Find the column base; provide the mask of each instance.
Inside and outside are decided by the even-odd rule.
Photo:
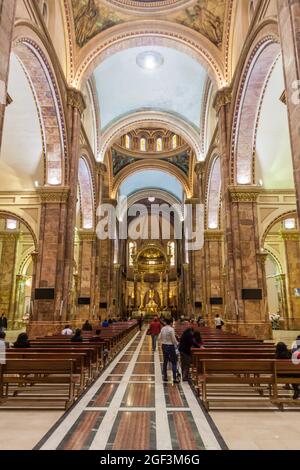
[[[271,323],[253,323],[231,322],[226,322],[225,327],[226,331],[232,333],[238,334],[244,336],[253,337],[260,340],[272,340],[272,330]]]

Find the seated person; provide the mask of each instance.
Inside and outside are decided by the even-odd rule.
[[[30,342],[27,334],[25,333],[20,333],[18,337],[16,342],[14,344],[14,348],[30,348]]]
[[[110,318],[109,317],[108,323],[111,325],[113,322],[114,321]]]
[[[82,327],[82,331],[86,331],[85,332],[89,331],[93,331],[93,328],[91,324],[90,324],[88,320],[86,320]]]
[[[194,334],[194,348],[199,348],[204,349],[204,346],[203,341],[201,335],[199,331],[195,331]]]
[[[101,336],[100,338],[101,332],[101,330],[97,329],[94,336],[91,339],[90,337],[90,342],[94,342],[101,341]]]
[[[66,325],[62,331],[61,334],[65,336],[72,336],[73,334],[73,332],[70,326],[71,325]]]
[[[292,354],[288,349],[286,344],[282,342],[279,342],[276,347],[275,358],[279,360],[291,360],[292,356]],[[297,384],[292,384],[292,386],[294,390],[294,394],[293,399],[295,400],[299,398],[300,394],[299,385]],[[279,376],[284,377],[292,377],[294,376],[289,374],[284,376],[280,374],[279,374]],[[289,384],[286,384],[285,388],[289,390],[290,388]]]
[[[107,319],[105,319],[102,323],[102,327],[106,327],[105,328],[109,327],[109,323]]]
[[[80,329],[76,329],[75,334],[71,339],[71,343],[72,342],[76,343],[83,342],[83,340],[82,336],[81,331]]]
[[[0,331],[0,344],[4,343],[5,349],[9,349],[10,347],[10,343],[6,341],[5,342],[6,334],[4,331]]]

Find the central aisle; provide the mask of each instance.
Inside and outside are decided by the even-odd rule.
[[[45,437],[36,448],[44,450],[190,450],[221,450],[222,440],[207,419],[188,384],[173,385],[171,379],[167,385],[162,382],[161,365],[161,353],[157,352],[153,354],[151,348],[151,339],[144,333],[137,334],[97,380],[82,398],[58,423]]]

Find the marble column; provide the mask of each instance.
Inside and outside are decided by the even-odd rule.
[[[11,233],[4,231],[0,233],[0,240],[2,244],[0,264],[0,314],[4,313],[8,320],[9,329],[13,327],[15,300],[16,272],[16,265],[18,253],[18,246],[20,237],[20,233],[18,231]]]
[[[281,37],[281,46],[283,59],[286,95],[292,152],[297,202],[298,216],[300,219],[300,141],[299,137],[300,133],[300,2],[297,0],[277,0],[279,28]]]
[[[22,319],[24,312],[25,294],[26,280],[27,280],[26,276],[21,275],[17,275],[16,278],[16,283],[15,302],[14,313],[12,321],[12,327],[16,329],[20,329],[22,325]]]
[[[69,194],[69,188],[44,186],[38,190],[41,200],[41,210],[39,240],[39,248],[36,254],[36,267],[33,279],[33,290],[32,294],[33,306],[33,313],[32,317],[33,321],[60,321],[62,317],[63,302],[67,302],[64,293],[64,267],[65,245],[67,218],[67,202]],[[40,299],[36,298],[38,293],[37,289],[54,289],[54,299],[48,298]]]
[[[96,253],[96,235],[94,231],[86,230],[78,230],[79,244],[79,254],[78,277],[78,297],[82,299],[85,298],[89,304],[78,303],[77,312],[78,319],[83,320],[89,319],[92,320],[95,312],[95,275]]]
[[[295,290],[296,289],[300,289],[300,232],[296,231],[282,231],[281,235],[284,241],[286,261],[287,273],[288,295],[289,307],[289,328],[294,329],[300,329],[300,298]]]
[[[99,308],[108,302],[107,296],[107,292],[106,287],[107,283],[105,265],[106,267],[107,260],[105,260],[105,256],[108,251],[108,245],[106,240],[103,241],[97,238],[96,243],[96,273],[95,294],[96,316],[102,318],[107,316],[107,308]],[[105,165],[101,163],[97,163],[96,170],[96,207],[97,209],[104,200],[105,192],[105,177],[107,173],[107,169]]]
[[[113,267],[114,268],[113,277],[114,275],[113,286],[113,293],[112,295],[114,303],[113,316],[119,316],[121,307],[120,304],[120,294],[122,286],[121,287],[120,279],[121,269],[121,265],[117,263],[115,263]]]
[[[0,68],[0,151],[1,147],[2,138],[5,109],[10,100],[9,96],[7,94],[7,87],[9,71],[10,57],[12,41],[13,30],[15,18],[16,0],[0,0],[0,49],[1,53]]]
[[[209,318],[209,324],[213,324],[213,320],[216,314],[224,315],[225,302],[224,301],[223,272],[223,232],[218,230],[207,230],[205,233],[205,248],[204,246],[205,260],[204,267],[206,280],[205,281],[206,295],[205,295]],[[210,299],[222,299],[223,303],[217,304],[213,304]]]
[[[206,310],[207,299],[206,298],[206,283],[205,260],[205,245],[203,249],[196,252],[193,261],[193,288],[194,292],[195,312],[196,317],[205,312]],[[206,162],[198,162],[195,166],[195,170],[198,180],[198,191],[199,203],[205,204],[205,174]],[[202,304],[202,310],[200,307],[196,307],[196,303],[198,305]]]
[[[134,275],[134,310],[137,310],[138,306],[138,276],[136,272]]]
[[[266,315],[266,294],[264,290],[263,269],[257,255],[260,251],[257,214],[257,200],[260,188],[253,186],[231,186],[231,171],[230,144],[231,128],[230,124],[231,98],[231,88],[225,88],[217,93],[214,104],[218,117],[222,185],[221,189],[223,226],[225,234],[224,241],[224,248],[226,272],[225,283],[227,306],[227,318],[226,327],[230,331],[265,339],[271,337],[270,322]],[[262,294],[263,300],[243,300],[243,293],[245,289],[257,290]]]
[[[66,236],[65,240],[64,259],[64,272],[63,285],[64,293],[62,315],[63,320],[69,320],[72,307],[72,292],[74,265],[74,242],[76,218],[77,197],[78,185],[78,175],[80,143],[81,122],[81,118],[86,106],[82,93],[78,89],[69,88],[67,91],[67,110],[68,132],[69,157],[68,162],[68,174],[69,194],[66,206],[67,214],[65,229]]]

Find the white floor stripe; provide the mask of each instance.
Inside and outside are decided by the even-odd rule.
[[[155,353],[155,384],[156,382],[155,391],[156,419],[156,430],[157,446],[157,450],[172,450],[172,444],[170,431],[167,412],[166,402],[164,388],[162,378],[161,365],[158,350]]]
[[[110,376],[112,371],[119,361],[124,354],[134,341],[138,335],[138,332],[128,344],[118,355],[94,384],[75,407],[70,412],[44,444],[42,445],[41,450],[55,450],[58,446],[62,440],[79,417],[82,412],[86,407],[101,386],[106,380],[108,376]]]
[[[90,450],[105,450],[116,418],[122,403],[125,392],[128,384],[136,363],[138,356],[146,335],[146,331],[145,331],[138,346],[129,363],[126,371],[124,375],[105,415],[98,430],[90,447]]]
[[[189,384],[183,382],[182,387],[189,409],[192,413],[195,422],[200,435],[207,450],[221,450],[220,444],[218,442],[202,410],[197,401],[191,388]]]

